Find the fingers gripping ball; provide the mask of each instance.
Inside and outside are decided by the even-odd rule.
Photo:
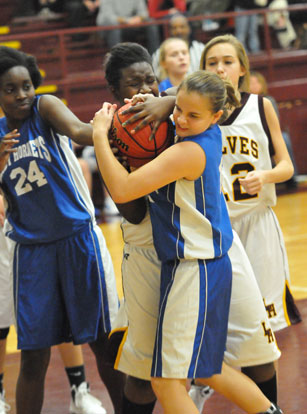
[[[136,126],[139,121],[132,124],[129,124],[124,127],[122,124],[134,114],[121,115],[123,111],[129,108],[131,105],[130,103],[121,107],[114,115],[111,130],[111,137],[115,145],[119,150],[121,154],[127,156],[130,167],[139,167],[153,159],[159,154],[173,143],[174,137],[174,129],[172,123],[168,121],[163,122],[159,127],[153,139],[149,140],[152,130],[150,124],[133,134],[131,132]]]

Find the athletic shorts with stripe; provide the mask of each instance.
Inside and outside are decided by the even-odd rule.
[[[274,332],[282,329],[292,324],[298,323],[301,319],[299,312],[295,304],[290,289],[290,278],[288,261],[282,232],[279,223],[275,214],[271,208],[261,206],[256,210],[238,219],[232,220],[233,229],[238,233],[253,269],[257,281],[263,298],[271,326]]]
[[[114,325],[114,333],[124,334],[115,363],[116,368],[130,375],[150,381],[152,370],[152,362],[155,343],[159,310],[160,292],[160,273],[161,265],[154,248],[129,245],[125,243],[122,269],[125,298],[121,305],[120,311]],[[250,366],[264,364],[277,360],[280,356],[280,352],[277,346],[256,280],[250,264],[239,238],[234,231],[234,242],[228,254],[232,265],[233,276],[226,348],[224,359],[228,364],[237,367]],[[177,354],[173,351],[167,363],[167,374],[172,377],[173,372],[177,373]],[[173,323],[174,333],[179,338],[180,317],[176,317],[177,324]],[[182,308],[182,314],[186,313],[188,322],[189,308]]]
[[[0,328],[7,328],[11,326],[14,322],[13,309],[13,288],[12,277],[9,270],[9,246],[10,240],[5,236],[3,231],[0,226],[0,289]]]
[[[90,223],[85,229],[70,237],[50,243],[31,245],[15,244],[13,253],[14,297],[18,342],[18,349],[36,349],[48,347],[64,342],[72,341],[76,344],[89,343],[96,340],[99,332],[109,332],[118,310],[118,300],[114,272],[110,255],[100,228]]]

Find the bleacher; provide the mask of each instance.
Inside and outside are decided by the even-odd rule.
[[[37,16],[13,18],[12,11],[12,3],[8,0],[1,0],[0,5],[0,43],[19,48],[24,51],[36,56],[40,68],[45,75],[42,92],[53,93],[64,100],[76,115],[85,121],[89,121],[103,101],[113,99],[107,88],[102,69],[103,59],[108,50],[105,44],[99,35],[100,28],[93,24],[87,27],[74,29],[67,28],[65,14],[61,14],[50,16]],[[256,11],[249,11],[243,13],[253,13],[257,12],[262,14],[263,24],[260,29],[260,36],[262,43],[262,52],[256,55],[250,55],[251,69],[260,71],[267,78],[270,94],[274,96],[279,104],[282,128],[290,132],[298,168],[300,174],[307,174],[307,146],[304,141],[307,125],[307,49],[294,49],[284,50],[279,47],[273,32],[266,22],[267,8]],[[222,23],[218,31],[210,32],[204,32],[200,29],[195,30],[195,37],[204,43],[214,36],[221,33],[232,32],[235,12],[226,12],[209,16]],[[307,5],[300,5],[288,7],[297,13],[301,10],[306,13]],[[192,23],[203,20],[209,17],[206,15],[188,18]],[[165,35],[167,33],[167,21],[162,20],[154,22],[163,25]],[[76,40],[76,34],[86,34],[85,40]],[[107,30],[113,30],[111,25]]]

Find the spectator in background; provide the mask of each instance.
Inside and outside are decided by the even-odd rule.
[[[264,76],[260,72],[254,71],[250,71],[250,82],[249,87],[251,93],[256,94],[263,95],[271,101],[274,108],[278,117],[280,119],[278,106],[275,98],[269,95],[268,92],[267,82]],[[288,132],[282,130],[282,135],[286,144],[290,157],[294,167],[294,173],[291,179],[285,182],[288,188],[296,188],[297,184],[296,181],[297,169],[294,157],[292,145],[290,136]]]
[[[51,16],[55,13],[62,13],[64,9],[63,8],[63,1],[59,0],[39,0],[37,1],[38,15],[45,16]]]
[[[201,56],[205,46],[203,43],[193,39],[192,34],[191,28],[188,19],[184,15],[180,14],[175,14],[169,21],[169,37],[175,37],[180,38],[188,42],[189,47],[190,65],[188,72],[189,74],[199,69],[200,62]],[[155,74],[159,79],[161,78],[160,67],[160,56],[160,48],[155,51],[155,52],[152,56],[152,62]]]
[[[231,0],[214,0],[216,1],[208,0],[191,0],[189,6],[188,14],[191,16],[206,15],[206,14],[219,13],[226,11],[231,5]],[[210,19],[205,19],[202,23],[202,30],[204,31],[217,30],[220,25],[217,21]],[[194,22],[196,28],[200,22]]]
[[[189,50],[187,42],[185,40],[178,38],[168,38],[161,44],[160,49],[160,63],[161,81],[159,85],[159,91],[162,92],[169,88],[179,85],[185,77],[189,69]]]
[[[186,1],[184,0],[147,0],[149,15],[152,18],[160,19],[163,18],[167,18],[179,12],[183,13],[186,12]]]
[[[258,14],[254,14],[250,15],[246,15],[238,16],[235,19],[235,35],[238,39],[244,46],[245,49],[252,53],[259,53],[260,49],[260,43],[258,30],[259,22],[259,18]],[[257,4],[259,0],[234,0],[234,7],[235,11],[239,12],[246,11],[259,8]]]
[[[15,17],[17,17],[32,16],[36,14],[36,8],[35,10],[34,0],[16,0],[15,5],[16,3],[16,8],[14,14]]]
[[[282,48],[287,48],[291,47],[297,36],[289,17],[289,12],[286,10],[282,11],[277,11],[273,13],[268,13],[268,24],[272,26],[276,33],[277,38]],[[269,0],[269,7],[271,10],[278,9],[287,8],[289,5],[287,0]]]
[[[105,26],[126,24],[131,27],[128,29],[114,29],[106,31],[103,35],[106,38],[108,47],[110,48],[120,42],[132,37],[134,40],[139,42],[140,34],[145,33],[146,39],[146,45],[149,52],[152,53],[159,47],[160,39],[158,27],[154,25],[149,25],[137,28],[133,26],[148,20],[149,17],[147,7],[145,0],[100,0],[100,4],[96,22],[97,26]]]
[[[69,27],[80,27],[85,26],[87,21],[89,17],[94,16],[98,12],[100,1],[98,0],[66,0],[64,3],[64,9],[67,14],[67,22]],[[84,38],[85,34],[74,35],[75,39],[81,38],[80,39]]]

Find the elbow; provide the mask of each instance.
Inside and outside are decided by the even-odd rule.
[[[132,198],[130,197],[122,191],[115,191],[110,193],[114,202],[119,204],[123,204],[128,202],[132,200]]]
[[[294,173],[294,167],[292,161],[291,164],[289,166],[288,178],[286,179],[291,179],[293,177]]]

